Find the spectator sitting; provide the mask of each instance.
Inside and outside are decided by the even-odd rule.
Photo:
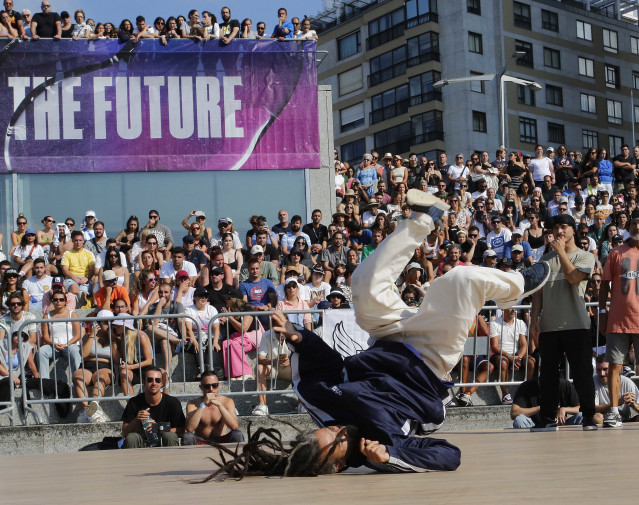
[[[269,261],[264,261],[264,251],[261,245],[254,245],[251,249],[250,261],[244,264],[243,265],[240,274],[240,285],[250,277],[250,267],[249,263],[253,260],[256,260],[259,264],[259,276],[266,279],[270,280],[274,285],[279,283],[279,276],[276,268],[273,262]]]
[[[362,250],[361,261],[363,261],[374,252],[376,248],[380,245],[384,238],[383,231],[379,228],[373,228],[371,231],[372,238],[371,243],[364,246]]]
[[[229,265],[224,262],[224,256],[223,252],[219,246],[214,246],[216,247],[211,248],[210,253],[211,258],[210,265],[210,269],[219,268],[223,270],[224,274],[224,279],[223,279],[226,284],[233,284],[233,279],[232,270]],[[240,274],[240,281],[244,270],[244,264],[242,270]]]
[[[328,302],[330,303],[330,307],[326,308],[337,309],[346,309],[351,308],[346,298],[342,289],[338,287],[334,287],[331,291],[327,297]]]
[[[185,307],[193,306],[195,289],[191,284],[191,281],[187,272],[183,270],[179,270],[176,274],[175,284],[172,289],[171,294],[171,299],[176,302],[180,303]]]
[[[302,228],[302,232],[309,236],[311,240],[311,245],[310,250],[313,255],[316,255],[321,250],[326,247],[328,238],[328,231],[325,225],[321,224],[322,216],[322,212],[318,209],[314,209],[311,216],[311,222],[306,224]]]
[[[194,445],[211,442],[219,443],[244,442],[244,436],[238,428],[239,426],[233,399],[218,394],[220,381],[213,371],[207,371],[202,374],[199,386],[203,395],[188,402],[186,409],[185,432],[183,438],[183,445]],[[228,429],[227,433],[223,434]]]
[[[498,259],[497,255],[493,249],[487,249],[483,254],[483,262],[478,266],[490,268],[495,268]]]
[[[20,242],[20,245],[15,248],[13,254],[13,260],[20,268],[20,277],[30,273],[33,266],[33,261],[37,258],[44,258],[45,254],[43,249],[36,241],[36,231],[29,227],[25,232]]]
[[[191,332],[196,332],[191,337],[191,341],[196,343],[190,349],[195,352],[198,358],[198,364],[200,365],[205,362],[204,354],[209,344],[213,346],[214,356],[214,362],[220,358],[221,347],[219,342],[220,332],[220,323],[219,319],[215,319],[213,323],[212,340],[209,342],[209,323],[219,312],[209,302],[209,291],[205,288],[197,288],[193,294],[194,305],[186,308],[186,313],[194,318],[198,323],[196,328],[187,327],[187,331],[191,328]],[[199,377],[195,377],[199,380],[204,370],[200,369]],[[201,341],[202,346],[196,345]]]
[[[182,238],[183,247],[185,254],[185,260],[193,264],[198,274],[196,285],[207,285],[209,281],[209,273],[208,266],[209,260],[204,252],[200,249],[195,247],[195,238],[191,235],[187,235]]]
[[[112,245],[107,247],[107,248],[102,259],[99,259],[100,254],[96,258],[96,262],[97,276],[100,280],[100,286],[104,285],[102,281],[103,273],[108,270],[112,271],[116,274],[117,285],[124,287],[127,291],[129,288],[130,278],[130,274],[125,264],[122,263],[122,260],[126,261],[124,254],[120,253],[115,245]],[[112,244],[116,241],[113,239],[109,239]],[[100,266],[98,268],[98,262]]]
[[[258,386],[260,391],[267,391],[267,385],[266,381],[269,376],[273,382],[278,379],[283,380],[291,380],[290,351],[283,336],[280,336],[271,330],[268,330],[262,337],[258,350]],[[258,395],[258,404],[252,411],[252,415],[263,416],[270,415],[267,404],[266,395]]]
[[[84,248],[85,241],[83,232],[77,230],[71,233],[71,237],[73,244],[73,248],[65,253],[61,261],[62,270],[66,278],[65,286],[72,294],[79,294],[81,290],[87,295],[91,294],[92,288],[91,278],[93,277],[95,268],[95,256]]]
[[[29,306],[31,310],[43,310],[42,300],[45,293],[50,291],[53,278],[49,275],[46,274],[45,261],[43,258],[39,258],[34,261],[32,271],[34,275],[23,281],[23,287],[28,293],[30,303]]]
[[[123,448],[137,448],[160,445],[165,446],[179,446],[179,435],[184,431],[185,419],[179,400],[162,392],[162,387],[164,379],[162,370],[155,366],[150,366],[146,369],[144,392],[139,394],[128,401],[122,416],[122,435],[125,439]]]
[[[496,215],[491,218],[492,230],[487,236],[486,241],[489,248],[495,251],[498,258],[504,257],[505,244],[512,239],[512,234],[510,230],[502,226],[502,220],[500,216]]]
[[[112,270],[104,270],[102,277],[104,286],[94,293],[94,301],[99,310],[109,310],[114,299],[123,298],[129,307],[131,305],[128,291],[125,287],[118,285],[118,281],[116,273]]]
[[[262,311],[268,311],[273,309],[277,302],[277,298],[274,285],[269,279],[261,278],[260,273],[261,267],[264,263],[256,258],[252,258],[248,263],[249,278],[240,284],[239,289],[243,296],[243,301],[250,304],[255,310]],[[266,319],[263,317],[262,324],[266,324]]]
[[[7,296],[6,303],[9,311],[0,318],[0,342],[4,336],[11,335],[18,330],[22,323],[27,321],[36,319],[33,314],[25,310],[25,304],[24,299],[19,292],[13,291]],[[35,347],[37,340],[37,328],[35,324],[24,326],[22,331],[28,333],[30,343]]]
[[[67,301],[66,306],[73,311],[76,307],[77,297],[73,294],[67,291],[64,286],[64,277],[57,276],[52,278],[50,291],[44,293],[42,300],[42,308],[43,312],[53,310],[53,306],[51,298],[56,292],[64,293]]]
[[[533,254],[532,249],[529,243],[523,240],[524,231],[519,228],[517,228],[512,231],[511,240],[505,243],[504,252],[503,257],[508,258],[512,258],[512,250],[515,245],[519,245],[523,254],[523,258],[528,266],[532,265],[533,261]]]
[[[149,220],[147,224],[143,229],[150,229],[157,239],[159,251],[163,254],[166,261],[170,260],[170,252],[173,245],[173,238],[170,229],[166,226],[159,223],[160,219],[159,212],[154,209],[149,212]]]
[[[325,272],[325,281],[330,283],[334,272],[335,266],[339,263],[346,264],[347,256],[346,248],[343,246],[344,242],[344,234],[340,231],[336,231],[331,238],[331,245],[327,248],[321,251],[318,257],[318,262],[321,262]]]
[[[133,395],[133,385],[142,382],[145,370],[153,364],[153,352],[149,338],[145,332],[134,329],[133,320],[124,316],[120,316],[112,322],[112,336],[114,348],[113,357],[113,363],[119,363],[119,368],[118,372],[121,386],[124,395],[129,396]]]
[[[600,425],[604,419],[603,414],[610,412],[611,408],[609,385],[609,364],[605,359],[605,355],[602,354],[596,357],[596,375],[594,376],[595,394],[595,403],[596,409],[595,422]],[[639,418],[639,406],[638,402],[639,394],[639,389],[631,379],[623,375],[620,375],[620,395],[618,403],[618,412],[623,422],[636,422]]]
[[[286,273],[292,266],[298,272],[298,276],[297,280],[303,284],[309,281],[311,276],[309,268],[305,265],[301,263],[302,255],[301,250],[297,248],[293,248],[290,252],[287,263],[286,267],[283,266],[281,271],[280,282],[284,282]]]
[[[361,252],[364,247],[372,242],[372,231],[368,228],[364,228],[358,223],[354,221],[350,221],[347,225],[349,232],[348,242],[347,247]]]
[[[310,299],[308,302],[310,308],[314,308],[321,302],[326,300],[331,291],[330,283],[324,282],[324,268],[320,265],[315,265],[311,270],[311,281],[306,285],[310,292]]]
[[[263,261],[269,262],[273,263],[276,268],[276,270],[279,265],[279,255],[278,248],[272,244],[268,243],[268,232],[264,229],[259,229],[255,234],[255,241],[254,245],[258,245],[262,247],[263,251]],[[306,245],[306,241],[302,238],[298,239]]]
[[[163,264],[160,270],[160,278],[164,282],[168,281],[172,282],[176,280],[176,275],[178,271],[185,271],[193,284],[197,281],[198,275],[195,265],[190,262],[185,260],[185,250],[181,247],[173,247],[171,250],[171,259]]]
[[[301,231],[302,225],[302,218],[298,215],[294,215],[291,219],[290,227],[290,231],[283,236],[280,241],[281,248],[284,255],[288,255],[290,251],[293,247],[295,242],[298,237],[303,237],[306,241],[310,248],[311,240],[309,236],[305,233]]]

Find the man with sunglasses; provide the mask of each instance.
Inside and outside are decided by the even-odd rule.
[[[180,401],[176,398],[162,392],[162,388],[165,380],[163,372],[159,367],[152,365],[147,368],[145,374],[144,392],[133,397],[128,401],[122,416],[122,435],[125,440],[123,448],[140,448],[149,446],[143,424],[143,420],[150,420],[147,430],[156,433],[162,446],[179,446],[179,436],[184,432],[185,420]]]
[[[45,38],[52,38],[59,40],[62,34],[62,21],[58,13],[52,11],[50,0],[42,0],[41,7],[42,12],[34,15],[31,21],[31,31],[33,40],[37,40],[42,37]]]
[[[98,290],[94,293],[94,300],[98,311],[99,310],[110,310],[112,305],[116,299],[120,298],[125,300],[128,307],[130,304],[130,300],[128,290],[123,286],[119,286],[117,283],[117,274],[112,270],[105,270],[102,275],[103,283],[103,287]]]
[[[9,312],[0,317],[0,341],[7,335],[11,336],[13,332],[17,331],[21,324],[27,321],[36,319],[35,315],[24,310],[25,303],[20,294],[14,293],[8,297],[6,304],[9,308]],[[29,340],[31,344],[35,345],[37,340],[37,328],[36,324],[29,324],[23,328],[22,332],[28,332],[29,336]]]
[[[218,394],[220,383],[214,371],[205,371],[202,375],[199,387],[203,395],[188,402],[186,409],[185,433],[183,437],[183,445],[196,445],[200,443],[206,444],[207,442],[226,443],[244,442],[244,436],[238,428],[239,424],[235,410],[235,404],[232,398],[226,397]]]

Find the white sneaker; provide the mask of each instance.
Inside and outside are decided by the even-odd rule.
[[[267,405],[259,404],[252,411],[252,415],[259,416],[265,416],[269,415],[269,411]]]
[[[298,403],[297,408],[297,413],[299,414],[303,414],[307,413],[307,410],[303,403]]]
[[[107,416],[99,406],[98,407],[94,414],[89,417],[89,422],[94,423],[103,423],[107,421]]]
[[[86,414],[89,419],[99,410],[99,404],[95,401],[91,401],[88,405],[85,411]]]
[[[78,416],[77,419],[77,423],[89,423],[90,421],[89,417],[87,415],[85,410],[82,410]]]

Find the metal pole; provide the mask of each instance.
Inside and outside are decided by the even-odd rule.
[[[500,108],[501,131],[500,134],[501,135],[500,142],[500,147],[505,149],[506,133],[505,103],[505,91],[504,74],[502,73],[499,77],[499,86]]]
[[[630,90],[631,104],[631,111],[632,133],[632,146],[636,145],[635,126],[635,120],[636,122],[635,113],[634,98],[633,93],[633,89]]]

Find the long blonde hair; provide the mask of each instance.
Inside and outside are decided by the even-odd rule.
[[[138,336],[138,330],[130,329],[125,327],[125,334],[122,343],[125,345],[126,353],[125,357],[128,364],[135,364],[138,360],[137,346]]]

